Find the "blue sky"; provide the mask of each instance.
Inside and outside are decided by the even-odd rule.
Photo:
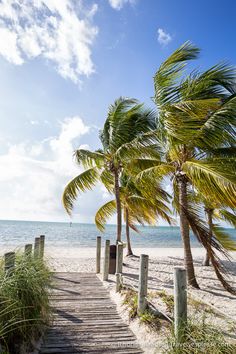
[[[201,70],[224,59],[236,65],[235,24],[236,3],[232,0],[223,3],[219,1],[121,0],[45,0],[23,1],[1,0],[0,5],[0,145],[0,164],[1,168],[0,181],[0,214],[2,219],[56,220],[61,221],[68,219],[61,205],[61,193],[66,182],[80,171],[72,162],[73,149],[82,145],[93,149],[99,147],[98,132],[105,119],[108,105],[121,95],[134,97],[152,106],[153,84],[153,76],[159,65],[169,54],[186,40],[190,40],[202,49],[200,59],[195,63]],[[94,192],[81,196],[74,217],[75,221],[92,222],[94,213],[99,206],[110,198],[99,185]]]

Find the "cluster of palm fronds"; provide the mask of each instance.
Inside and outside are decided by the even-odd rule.
[[[95,221],[98,228],[103,231],[107,218],[117,212],[117,241],[121,240],[122,216],[123,210],[130,254],[132,253],[129,236],[129,228],[136,230],[136,224],[153,224],[160,217],[170,223],[174,222],[171,216],[173,212],[179,216],[181,233],[185,254],[185,263],[189,284],[198,287],[194,271],[189,234],[190,228],[205,248],[207,253],[205,264],[211,262],[219,279],[227,290],[234,292],[231,286],[227,283],[219,257],[219,252],[229,258],[228,251],[236,249],[233,241],[213,223],[215,219],[225,220],[236,226],[236,217],[234,211],[236,200],[236,161],[235,157],[236,93],[236,72],[235,68],[223,63],[216,65],[204,72],[187,70],[188,61],[198,58],[199,49],[187,42],[173,53],[159,68],[154,77],[154,101],[158,111],[148,109],[134,99],[119,98],[110,108],[100,137],[103,148],[94,152],[79,149],[75,153],[76,161],[87,169],[66,186],[63,196],[63,202],[67,212],[71,213],[77,194],[92,188],[99,180],[115,198],[101,207],[96,214]],[[168,181],[173,191],[170,196],[164,187]],[[208,215],[205,219],[204,212]]]
[[[16,256],[16,264],[14,269],[10,274],[4,272],[3,261],[0,266],[0,348],[0,352],[8,353],[20,353],[24,344],[25,352],[31,352],[33,348],[32,345],[32,340],[38,340],[50,318],[49,296],[50,274],[42,259],[36,259],[19,254]]]

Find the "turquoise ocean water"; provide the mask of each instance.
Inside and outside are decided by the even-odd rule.
[[[0,221],[0,248],[11,248],[20,247],[27,243],[32,243],[34,237],[42,234],[46,235],[46,241],[48,246],[63,248],[86,247],[96,247],[96,236],[102,236],[103,239],[110,239],[112,244],[115,241],[116,227],[115,225],[108,225],[105,232],[103,234],[98,231],[95,225],[91,224],[79,224],[73,223],[71,227],[69,223],[49,222],[12,221]],[[139,227],[140,233],[138,234],[132,231],[131,232],[132,243],[134,247],[158,248],[173,247],[181,247],[180,231],[178,227]],[[236,239],[236,229],[225,229],[228,233]],[[200,245],[192,234],[192,246],[197,247]],[[125,240],[125,235],[123,235],[123,240]]]

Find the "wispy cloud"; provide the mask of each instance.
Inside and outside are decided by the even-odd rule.
[[[109,2],[112,8],[116,10],[121,10],[124,6],[125,5],[129,3],[130,4],[135,4],[136,0],[109,0]]]
[[[13,0],[2,0],[0,3],[0,55],[10,62],[16,65],[21,65],[28,60],[38,57],[41,57],[51,62],[62,77],[69,79],[76,83],[80,81],[83,75],[88,76],[95,71],[91,57],[91,48],[99,29],[92,23],[93,17],[97,10],[97,5],[93,4],[90,8],[84,8],[81,1],[75,2],[71,0],[36,0],[38,1],[24,0],[19,1]]]
[[[165,46],[166,45],[170,42],[172,41],[172,36],[164,30],[162,28],[158,28],[158,41],[161,45]]]

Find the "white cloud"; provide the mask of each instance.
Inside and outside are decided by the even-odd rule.
[[[77,1],[71,0],[23,0],[19,1],[13,0],[2,0],[0,4],[0,55],[10,62],[16,65],[20,65],[31,58],[41,57],[52,62],[61,76],[70,79],[76,83],[80,81],[82,75],[88,76],[95,71],[91,57],[91,48],[98,31],[92,22],[93,17],[97,10],[97,4],[92,5],[89,9],[85,9],[82,5],[82,0]]]
[[[1,168],[0,181],[0,193],[1,197],[0,210],[1,219],[50,220],[65,220],[66,216],[65,212],[62,207],[61,198],[64,187],[69,180],[77,175],[82,170],[74,162],[72,157],[74,149],[79,146],[79,142],[82,136],[89,132],[89,128],[79,116],[67,118],[60,124],[60,133],[56,136],[31,145],[28,142],[10,146],[7,153],[0,156],[0,164]],[[80,197],[82,207],[77,221],[87,221],[91,221],[97,206],[94,202],[95,198],[93,197],[89,199],[87,194]],[[99,188],[94,192],[97,201],[102,200],[102,193]],[[83,215],[84,209],[89,215]]]
[[[30,120],[30,124],[33,125],[39,125],[39,121],[37,120]]]
[[[71,162],[73,151],[74,149],[72,143],[75,139],[78,141],[80,137],[89,132],[89,127],[85,125],[80,117],[75,116],[71,118],[66,118],[61,124],[61,131],[58,137],[49,140],[49,144],[52,152],[53,152],[57,162],[57,170],[67,175],[71,175],[74,170],[74,166]]]
[[[109,0],[109,2],[112,8],[116,10],[121,10],[125,4],[133,4],[137,1],[135,0]]]
[[[172,41],[172,36],[168,33],[163,30],[164,29],[159,28],[157,32],[158,32],[158,41],[160,44],[165,46],[166,45],[170,42]]]

